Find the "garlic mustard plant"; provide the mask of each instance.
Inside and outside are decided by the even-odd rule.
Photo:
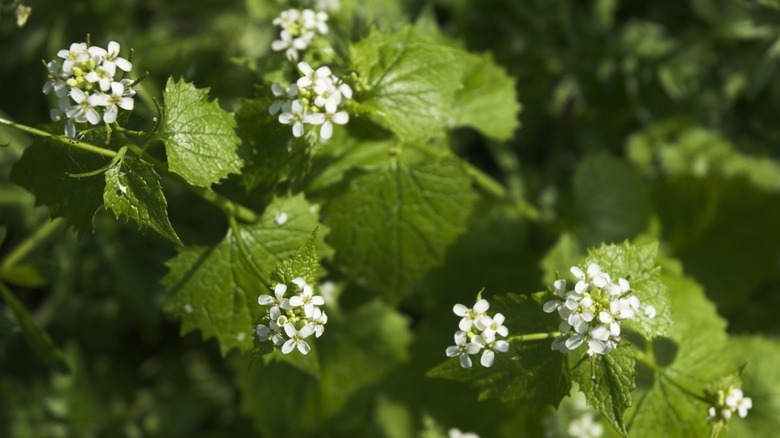
[[[305,339],[314,334],[318,339],[324,332],[324,327],[328,319],[324,311],[318,307],[326,304],[322,295],[315,295],[313,286],[306,283],[303,278],[299,277],[292,280],[293,287],[298,292],[288,298],[284,296],[290,288],[287,284],[275,284],[273,294],[263,294],[258,297],[258,304],[262,306],[268,306],[268,313],[260,317],[260,324],[256,325],[255,332],[260,342],[271,341],[284,354],[288,354],[296,349],[302,354],[308,354],[311,348]]]
[[[497,313],[493,316],[488,315],[489,304],[487,300],[479,298],[474,306],[470,308],[458,303],[452,308],[455,315],[461,317],[459,324],[459,329],[454,336],[456,345],[448,347],[445,352],[448,357],[459,357],[461,367],[469,368],[473,365],[470,356],[482,352],[480,363],[485,367],[491,367],[495,360],[496,353],[506,353],[509,349],[509,343],[505,340],[497,338],[499,337],[505,338],[508,334],[508,329],[502,324],[505,318],[501,313]]]
[[[76,137],[78,125],[98,125],[102,121],[108,124],[116,122],[120,110],[132,111],[134,107],[135,82],[120,76],[133,70],[131,62],[120,56],[120,44],[111,40],[107,49],[82,42],[71,44],[69,48],[60,50],[57,55],[61,60],[61,65],[56,59],[47,63],[48,79],[42,88],[43,94],[49,94],[53,91],[58,99],[58,107],[52,110],[51,115],[52,120],[65,122],[64,133],[70,138]]]
[[[576,349],[585,343],[588,347],[587,353],[605,355],[615,348],[620,340],[622,322],[634,317],[641,304],[638,298],[632,294],[628,280],[621,278],[615,284],[607,273],[596,263],[591,263],[585,271],[576,266],[571,267],[570,272],[578,280],[573,290],[567,290],[565,280],[559,279],[553,284],[554,298],[543,305],[543,311],[549,313],[557,311],[562,320],[559,325],[559,329],[562,334],[553,341],[552,349],[565,353]],[[650,308],[649,313],[654,313],[655,308]]]

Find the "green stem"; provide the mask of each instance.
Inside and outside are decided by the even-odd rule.
[[[11,268],[17,264],[27,256],[32,251],[44,241],[54,232],[64,225],[65,221],[61,218],[56,218],[40,226],[35,232],[30,235],[10,252],[6,256],[0,263],[0,271]]]
[[[713,402],[704,396],[693,391],[685,387],[667,374],[666,369],[656,364],[654,360],[644,352],[635,349],[635,356],[638,361],[646,366],[684,393],[706,404],[710,404]]]
[[[115,151],[98,147],[69,138],[63,135],[54,135],[45,131],[19,124],[3,118],[0,118],[0,124],[10,126],[33,135],[49,138],[85,151],[102,155],[108,157],[113,157],[117,154]]]
[[[508,342],[512,342],[517,341],[522,342],[542,340],[557,338],[563,334],[559,331],[553,331],[555,332],[541,333],[536,333],[521,335],[512,336],[506,339]]]
[[[256,276],[263,285],[270,289],[273,288],[270,281],[267,279],[260,269],[254,262],[242,239],[241,232],[233,216],[229,216],[229,220],[230,228],[235,237],[239,250],[239,251]]]

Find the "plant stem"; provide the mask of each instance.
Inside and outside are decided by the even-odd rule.
[[[54,135],[45,131],[19,124],[3,118],[0,118],[0,124],[10,126],[33,135],[49,138],[85,151],[102,155],[108,157],[114,157],[117,153],[112,150],[106,149],[72,139],[69,138],[63,135]]]
[[[35,232],[30,235],[10,252],[6,256],[0,263],[0,271],[11,268],[17,264],[22,260],[33,250],[44,241],[51,234],[60,228],[66,222],[61,218],[57,218],[41,225]]]
[[[506,339],[509,342],[517,341],[522,342],[533,341],[550,339],[555,338],[563,334],[559,331],[553,331],[555,332],[541,333],[536,333],[521,335],[512,336]]]

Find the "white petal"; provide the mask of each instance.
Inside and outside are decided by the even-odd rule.
[[[299,122],[296,122],[293,126],[293,133],[294,137],[298,137],[297,138],[302,136],[304,131],[303,123]]]
[[[132,98],[128,97],[123,97],[118,104],[119,107],[128,111],[132,111],[134,107],[134,102]]]
[[[88,96],[80,89],[78,88],[72,88],[70,93],[70,97],[77,103],[81,103],[86,100]]]
[[[125,59],[120,57],[119,57],[114,60],[114,61],[117,67],[126,72],[129,72],[132,68],[132,63]]]
[[[325,304],[324,298],[322,296],[316,295],[318,296],[313,296],[311,299],[311,303],[316,306],[320,306]]]
[[[87,119],[92,125],[96,125],[100,123],[100,116],[97,112],[97,111],[92,108],[89,108],[85,110],[85,115]]]
[[[467,333],[464,331],[456,331],[454,335],[454,340],[456,344],[456,345],[460,346],[461,345],[465,345],[467,340]]]
[[[314,328],[312,324],[306,324],[298,333],[299,337],[302,339],[309,337],[310,335],[314,333]]]
[[[296,278],[292,280],[292,283],[296,285],[299,289],[303,290],[307,284],[303,278],[301,277],[296,277]]]
[[[507,352],[509,349],[509,343],[503,340],[499,340],[494,342],[494,348],[496,351],[503,352]]]
[[[304,305],[303,298],[299,295],[295,295],[289,299],[290,305],[293,307],[298,307]]]
[[[471,355],[476,354],[480,351],[482,347],[479,345],[472,342],[466,345],[466,349],[467,353]]]
[[[483,299],[482,299],[475,303],[475,304],[473,308],[474,311],[479,314],[486,312],[489,308],[489,304],[487,300]]]
[[[460,363],[461,367],[465,368],[469,368],[472,366],[472,362],[471,358],[467,355],[461,355],[460,358]]]
[[[331,118],[332,122],[341,125],[348,123],[349,119],[349,115],[346,111],[342,111],[340,112],[336,112]]]
[[[602,273],[602,270],[600,266],[596,263],[591,263],[587,268],[588,276],[593,277],[597,275]]]
[[[111,123],[115,122],[118,115],[118,107],[115,105],[110,105],[112,106],[108,107],[103,116],[103,119],[105,123]]]
[[[557,300],[552,300],[545,303],[544,303],[543,307],[543,311],[546,313],[551,313],[557,309],[561,306],[561,302]]]
[[[320,137],[324,140],[328,140],[332,138],[333,132],[333,126],[330,121],[325,121],[322,125],[320,129]]]
[[[324,121],[325,123],[325,115],[321,113],[306,113],[303,117],[303,122],[308,124],[317,125],[323,124]]]
[[[265,295],[260,295],[258,298],[258,304],[261,305],[268,305],[273,304],[273,300],[271,296],[269,295],[263,294]]]
[[[465,306],[461,304],[457,304],[453,306],[453,313],[458,316],[463,317],[467,316],[469,309]]]
[[[481,358],[480,363],[485,367],[490,367],[492,366],[494,362],[495,354],[492,350],[485,350],[482,355]]]
[[[499,326],[497,330],[496,330],[498,334],[504,337],[508,336],[508,329],[507,327],[502,325],[503,326]]]
[[[459,355],[460,354],[460,350],[458,346],[449,346],[451,347],[447,347],[446,352],[447,357],[454,357]]]
[[[580,268],[576,266],[572,266],[569,271],[577,278],[581,280],[585,280],[585,274]]]
[[[459,323],[459,329],[462,331],[467,332],[471,329],[473,325],[473,321],[470,319],[466,317],[464,317]]]
[[[284,326],[284,330],[287,335],[291,338],[297,335],[298,333],[293,324],[288,322]]]
[[[314,71],[312,67],[306,62],[299,62],[297,65],[298,69],[301,73],[302,75],[307,76],[311,75]]]
[[[574,350],[580,346],[581,346],[584,341],[583,337],[579,335],[576,335],[569,338],[565,341],[565,346],[570,350]]]
[[[596,339],[589,339],[588,344],[589,350],[597,354],[604,354],[606,349],[606,345],[601,341]]]
[[[289,339],[283,345],[281,350],[283,354],[289,354],[295,347],[295,341],[291,339]]]

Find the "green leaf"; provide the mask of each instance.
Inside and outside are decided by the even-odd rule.
[[[634,295],[639,299],[642,306],[634,317],[626,322],[626,326],[641,334],[647,341],[655,337],[667,335],[671,324],[670,311],[670,300],[667,288],[661,278],[661,270],[657,263],[658,243],[635,245],[625,242],[619,245],[603,245],[599,248],[590,250],[587,259],[587,263],[596,262],[615,280],[619,278],[625,278],[629,280]],[[648,305],[655,307],[657,313],[655,317],[651,319],[646,316],[643,310]]]
[[[350,267],[344,272],[369,288],[382,294],[391,301],[398,301],[407,293],[413,282],[419,279],[426,271],[442,262],[447,249],[464,229],[475,198],[470,179],[456,159],[448,158],[409,166],[399,159],[394,159],[385,168],[354,178],[346,192],[332,200],[326,211],[326,222],[332,229],[330,241],[336,251],[336,262],[341,266]]]
[[[580,389],[585,395],[589,405],[593,407],[607,419],[613,427],[626,436],[626,424],[624,420],[624,413],[632,404],[631,393],[636,386],[635,358],[631,347],[625,344],[620,344],[607,355],[596,355],[589,357],[583,353],[586,347],[582,347],[575,351],[567,354],[571,370],[572,380],[580,385]]]
[[[455,119],[454,126],[470,126],[487,136],[499,141],[509,140],[520,125],[518,117],[521,107],[517,100],[514,79],[508,75],[504,69],[495,63],[491,55],[487,54],[479,56],[473,56],[473,61],[462,80],[463,88],[455,93],[454,115]]]
[[[104,205],[118,218],[124,218],[135,223],[141,230],[149,228],[175,243],[181,245],[181,241],[172,227],[167,214],[167,202],[163,193],[159,175],[155,171],[152,165],[139,159],[124,158],[109,168],[105,174]]]
[[[194,246],[184,247],[177,256],[167,262],[170,271],[163,280],[163,284],[170,290],[171,296],[166,305],[166,310],[182,318],[182,334],[199,329],[205,338],[216,337],[223,355],[234,348],[244,351],[252,349],[254,333],[254,322],[260,311],[256,298],[267,290],[256,274],[266,276],[282,261],[292,256],[306,243],[314,229],[318,227],[317,215],[310,210],[311,206],[301,195],[295,197],[275,199],[265,210],[258,223],[250,225],[240,225],[230,230],[221,242],[212,247]],[[289,218],[282,226],[276,223],[275,214],[285,212]],[[319,240],[320,254],[328,255],[331,251]],[[325,234],[326,230],[320,227],[321,233]]]
[[[582,227],[579,231],[581,238],[586,245],[592,245],[604,242],[618,242],[632,237],[645,230],[651,213],[651,201],[649,187],[635,169],[625,162],[611,155],[588,155],[577,167],[572,182],[576,199],[577,215]]]
[[[234,131],[236,123],[232,115],[221,109],[216,101],[208,102],[208,89],[198,89],[182,80],[175,82],[170,77],[164,91],[164,117],[159,137],[165,145],[170,170],[183,177],[188,183],[207,188],[232,173],[240,173],[242,162],[236,151],[241,140]]]
[[[24,305],[13,295],[12,291],[7,288],[5,284],[0,283],[0,295],[13,312],[21,329],[33,350],[48,366],[57,371],[65,373],[70,371],[68,366],[62,353],[54,344],[47,332],[42,329],[36,324],[31,315]]]
[[[13,166],[10,177],[11,181],[25,188],[36,196],[36,205],[47,205],[53,217],[63,217],[72,225],[80,236],[92,227],[92,219],[96,211],[103,203],[104,180],[99,176],[76,178],[68,176],[68,174],[78,174],[98,169],[106,165],[108,161],[105,157],[83,151],[50,139],[37,137]]]
[[[315,229],[311,236],[301,248],[291,257],[281,262],[275,267],[271,275],[271,280],[276,283],[292,284],[292,280],[299,277],[304,279],[307,284],[316,285],[319,280],[321,269],[316,251],[317,241],[317,230]]]
[[[278,116],[269,116],[268,109],[273,101],[270,90],[266,90],[268,95],[251,100],[244,100],[236,115],[237,133],[242,141],[237,150],[245,164],[241,176],[242,182],[247,189],[251,190],[261,185],[272,187],[279,182],[288,179],[296,180],[305,174],[309,169],[310,153],[304,140],[294,138],[289,125],[285,125],[278,122]]]
[[[708,406],[692,397],[686,391],[702,394],[707,386],[718,379],[735,371],[725,348],[726,344],[725,321],[719,317],[713,303],[707,300],[701,287],[691,279],[683,275],[681,264],[671,259],[659,257],[662,267],[662,278],[669,288],[671,299],[671,314],[674,325],[667,340],[653,344],[656,363],[661,366],[668,378],[657,374],[652,376],[651,389],[644,394],[631,413],[631,434],[638,436],[707,436],[710,430],[706,419]]]
[[[747,397],[752,398],[753,406],[745,419],[733,418],[729,425],[730,436],[739,437],[745,436],[768,437],[775,435],[780,428],[780,369],[777,365],[780,361],[780,339],[757,336],[738,336],[728,338],[728,350],[732,357],[735,365],[747,364],[741,377],[742,381],[742,389]]]
[[[474,365],[467,369],[461,367],[457,358],[448,359],[428,372],[428,376],[465,382],[478,389],[480,399],[498,398],[504,401],[523,404],[532,409],[541,410],[547,405],[557,406],[561,399],[569,393],[570,384],[565,356],[551,349],[552,338],[540,340],[510,342],[509,352],[496,355],[496,361],[491,368],[485,368],[480,365],[478,356],[473,356]],[[506,316],[505,326],[510,330],[510,336],[538,333],[545,333],[555,328],[559,321],[557,315],[543,313],[541,302],[544,292],[534,296],[513,294],[495,297],[491,302],[489,314],[500,313]]]
[[[469,55],[461,50],[417,36],[410,26],[398,32],[386,34],[374,31],[367,37],[350,48],[350,68],[360,74],[367,91],[356,96],[361,103],[376,110],[375,120],[398,135],[404,142],[423,142],[442,133],[452,113],[455,92],[460,88],[463,74],[463,64],[469,62]]]

